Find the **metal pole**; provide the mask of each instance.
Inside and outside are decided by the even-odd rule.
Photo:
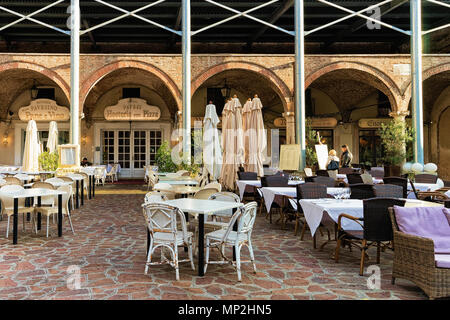
[[[71,0],[71,63],[71,99],[70,139],[70,144],[79,144],[80,134],[79,103],[79,54],[80,34],[79,36],[80,28],[80,13],[79,0]]]
[[[304,0],[295,0],[295,115],[296,121],[295,125],[296,133],[296,143],[300,145],[301,149],[300,164],[300,170],[303,170],[306,164],[306,154],[305,131],[305,83],[304,50]]]
[[[191,26],[190,22],[191,18],[190,13],[190,0],[182,0],[182,64],[183,62],[182,71],[182,90],[183,110],[182,114],[183,120],[183,158],[190,163],[191,155]]]
[[[411,29],[412,33],[411,38],[411,90],[414,130],[415,128],[414,157],[415,162],[424,163],[423,136],[423,100],[422,63],[422,38],[421,34],[422,30],[421,25],[421,0],[410,0],[410,9]]]

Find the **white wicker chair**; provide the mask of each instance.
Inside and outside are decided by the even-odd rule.
[[[206,273],[208,264],[213,263],[224,264],[229,263],[233,264],[233,262],[225,258],[225,246],[235,247],[236,260],[235,264],[237,271],[238,281],[241,281],[241,263],[247,262],[249,261],[241,261],[240,254],[241,256],[241,249],[244,245],[248,247],[251,261],[255,274],[256,272],[256,266],[254,260],[254,255],[251,240],[251,235],[257,212],[257,202],[250,202],[234,214],[226,229],[220,229],[206,234],[206,261],[204,269]],[[210,252],[210,248],[217,248],[222,256],[222,261],[209,261]],[[238,223],[237,231],[233,231],[233,227],[236,222]]]
[[[108,178],[110,179],[111,183],[115,183],[114,182],[117,177],[117,167],[118,166],[114,165],[112,166],[110,171],[106,173],[106,179],[104,180],[108,180]]]
[[[162,202],[168,200],[167,196],[164,193],[152,191],[150,192],[149,192],[145,195],[144,200],[145,203],[149,203]]]
[[[23,191],[25,189],[21,186],[17,185],[6,185],[1,187],[0,191],[1,211],[1,215],[6,214],[8,218],[7,222],[6,239],[9,236],[10,218],[14,213],[14,199],[8,196],[8,193],[15,193]],[[34,208],[25,207],[25,198],[18,198],[18,214],[23,213],[23,228],[25,231],[25,213],[32,213],[32,218],[31,223],[36,227],[34,223]],[[36,233],[36,228],[34,228],[34,229]]]
[[[217,189],[217,192],[221,192],[222,190],[222,185],[220,183],[216,182],[211,182],[207,184],[202,187],[203,189],[212,188],[213,188]]]
[[[165,191],[159,191],[162,193],[166,195],[169,200],[171,200],[175,199],[175,194],[174,192],[170,192],[170,189],[172,189],[172,185],[171,184],[159,182],[153,186],[154,191],[155,190],[159,188],[160,188]]]
[[[103,168],[100,168],[98,167],[94,169],[95,186],[96,185],[100,185],[100,182],[104,187],[105,181],[105,176],[104,171],[107,169]]]
[[[175,207],[159,203],[148,203],[143,205],[145,217],[150,235],[150,242],[145,269],[145,274],[147,274],[149,265],[162,264],[169,264],[175,268],[177,282],[179,279],[179,263],[182,262],[190,261],[192,269],[195,270],[193,258],[192,239],[192,233],[187,231],[186,223],[184,213],[179,209]],[[178,247],[188,247],[189,259],[183,260],[178,260]],[[152,256],[155,250],[161,246],[161,262],[152,262]],[[162,252],[165,247],[169,250],[173,261],[165,259]],[[178,230],[177,223],[177,218],[181,222],[180,225],[181,230]]]

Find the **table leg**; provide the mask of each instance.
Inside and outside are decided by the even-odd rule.
[[[41,230],[41,212],[38,212],[37,215],[37,230]],[[38,196],[38,201],[37,206],[40,207],[41,207],[41,196]]]
[[[233,226],[233,231],[237,231],[238,229],[238,221],[236,221]],[[236,253],[235,246],[233,246],[233,261],[236,261]]]
[[[85,205],[84,204],[84,179],[82,179],[81,182],[81,206]]]
[[[198,235],[198,275],[202,277],[204,276],[204,214],[199,214],[198,217],[199,234]]]
[[[150,231],[149,233],[148,227],[146,227],[147,233],[147,251],[146,249],[147,255],[148,255],[150,244]]]
[[[76,201],[75,208],[78,209],[79,207],[79,180],[76,180],[76,198],[75,203]]]
[[[89,183],[88,190],[89,188],[89,192],[88,196],[89,194],[89,199],[92,199],[92,177],[93,176],[89,175]]]
[[[17,244],[18,238],[18,198],[14,198],[14,204],[13,223],[13,244]]]
[[[92,196],[94,199],[95,195],[95,176],[93,176],[92,181],[93,179],[92,188]]]
[[[61,237],[62,235],[62,225],[63,221],[62,208],[62,194],[59,194],[58,197],[58,237]]]

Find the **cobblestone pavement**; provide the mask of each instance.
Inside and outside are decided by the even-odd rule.
[[[336,264],[331,258],[335,243],[329,245],[322,251],[312,248],[311,237],[305,236],[304,242],[294,235],[292,226],[287,230],[282,230],[278,224],[271,224],[262,216],[258,216],[253,235],[253,241],[258,271],[255,275],[249,265],[244,265],[242,283],[237,282],[236,272],[231,266],[211,265],[203,278],[197,276],[187,263],[180,266],[180,281],[176,282],[174,269],[167,265],[151,266],[148,275],[144,275],[146,240],[144,221],[140,207],[144,195],[123,194],[99,195],[93,200],[87,201],[82,209],[74,211],[72,218],[76,234],[71,235],[68,223],[64,222],[64,234],[62,238],[56,237],[56,224],[51,226],[51,237],[45,238],[45,221],[42,230],[38,235],[31,234],[29,223],[26,232],[22,232],[20,216],[19,245],[12,246],[12,238],[5,239],[6,219],[0,222],[0,299],[427,299],[422,291],[410,282],[398,279],[396,285],[391,285],[390,278],[392,263],[392,252],[384,252],[381,261],[381,290],[372,290],[367,287],[368,275],[362,277],[358,275],[360,253],[356,250],[342,250],[340,263]],[[81,273],[81,289],[69,290],[66,283],[69,278],[68,266],[79,266]],[[182,259],[185,254],[181,248],[180,253]],[[369,254],[373,258],[375,253],[373,249]],[[245,259],[248,252],[243,249]]]

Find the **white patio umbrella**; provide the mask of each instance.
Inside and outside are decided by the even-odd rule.
[[[57,124],[55,121],[51,121],[49,125],[49,132],[47,144],[47,148],[49,153],[55,152],[58,144],[58,131]]]
[[[22,165],[22,171],[29,172],[39,172],[39,160],[40,148],[38,139],[38,135],[36,123],[34,120],[29,120],[26,131],[26,137]]]
[[[250,116],[251,112],[252,100],[251,98],[248,98],[242,109],[243,128],[244,138],[244,149],[245,153],[244,158],[244,167],[247,167],[248,160],[249,142],[248,128],[250,127]]]
[[[216,111],[216,108],[214,104],[208,104],[206,107],[204,120],[203,135],[203,160],[204,166],[207,172],[204,171],[203,174],[209,173],[211,178],[216,181],[220,177],[222,162],[222,153],[217,126],[220,121]]]
[[[264,128],[264,124],[261,110],[263,106],[260,100],[256,94],[252,101],[250,119],[247,130],[249,139],[248,160],[246,171],[256,172],[260,176],[264,176],[263,165],[263,151],[266,147],[267,144],[266,135]]]
[[[239,165],[243,164],[245,160],[244,140],[243,127],[242,105],[235,94],[231,100],[231,104],[235,114],[236,127],[235,131],[236,143],[235,147],[236,149],[235,153],[236,155],[236,164]]]

